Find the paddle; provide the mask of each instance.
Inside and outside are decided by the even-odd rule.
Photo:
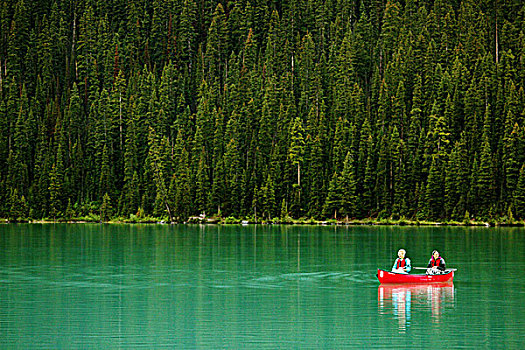
[[[411,267],[414,269],[423,270],[427,270],[427,268],[425,267]],[[449,268],[445,269],[445,271],[457,271],[457,269],[455,268]]]

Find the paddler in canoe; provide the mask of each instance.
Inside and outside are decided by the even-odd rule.
[[[442,258],[437,250],[434,250],[427,266],[426,274],[429,275],[443,274],[444,273],[446,269],[445,260]]]
[[[398,258],[396,259],[392,268],[392,272],[406,274],[412,270],[410,258],[406,257],[406,251],[403,249],[399,249],[398,254]]]

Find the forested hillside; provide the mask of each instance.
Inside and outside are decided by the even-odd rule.
[[[238,1],[190,0],[0,0],[0,218],[53,218],[100,215],[101,219],[147,215],[179,221],[198,214],[244,217],[295,217],[330,218],[401,217],[436,220],[443,219],[525,217],[525,7],[520,0],[419,0],[393,1],[367,0],[264,0]]]

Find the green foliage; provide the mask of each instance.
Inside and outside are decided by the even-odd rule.
[[[63,165],[61,159],[61,149],[59,146],[59,151],[57,155],[57,161],[53,165],[51,171],[49,175],[49,192],[50,214],[54,219],[61,214],[61,210],[63,210],[62,196],[63,184]]]
[[[304,159],[305,143],[305,133],[301,119],[298,116],[293,122],[292,126],[290,130],[290,145],[288,154],[291,164],[297,167],[297,183],[300,187],[300,166]]]
[[[441,161],[438,156],[434,156],[432,162],[429,173],[427,185],[425,194],[426,208],[426,213],[428,218],[433,219],[439,219],[443,217],[444,187],[444,179],[443,175],[444,173],[442,169]]]
[[[514,198],[516,217],[521,219],[525,219],[525,162],[520,171],[517,186],[514,194]]]
[[[75,217],[106,221],[115,216],[132,221],[154,221],[153,217],[183,222],[202,213],[239,218],[257,213],[258,219],[290,221],[303,216],[316,219],[384,217],[429,220],[462,220],[467,211],[473,219],[508,216],[523,217],[523,183],[520,168],[525,161],[525,39],[522,6],[506,5],[495,21],[492,7],[470,1],[283,1],[229,2],[182,0],[129,1],[125,2],[77,1],[73,7],[58,1],[38,2],[19,0],[0,5],[0,216],[14,220],[30,216],[58,219]]]
[[[65,218],[68,220],[73,220],[71,219],[75,216],[75,212],[71,204],[71,199],[68,199],[68,204],[65,213]]]
[[[333,175],[331,180],[329,184],[327,197],[323,207],[323,214],[324,216],[337,219],[338,215],[338,211],[340,214],[341,208],[341,204],[342,196],[344,195],[342,187],[341,180],[340,176],[339,176],[336,171]]]
[[[351,218],[355,216],[357,207],[356,204],[357,204],[356,181],[355,172],[353,164],[353,160],[349,152],[348,152],[345,159],[343,169],[340,180],[341,192],[341,200],[340,204],[341,210],[341,215]]]
[[[23,195],[19,195],[17,189],[13,190],[9,199],[10,207],[8,217],[9,221],[14,221],[25,220],[28,215],[28,208],[27,203]]]
[[[108,194],[109,193],[105,193],[103,197],[102,203],[100,207],[100,220],[104,222],[109,220],[112,215],[113,209],[111,204],[111,200]]]

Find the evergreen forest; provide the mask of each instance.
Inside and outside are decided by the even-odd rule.
[[[93,216],[100,219],[153,217],[180,223],[198,215],[244,218],[304,218],[325,219],[402,218],[413,220],[443,220],[525,218],[525,4],[518,0],[150,0],[0,0],[0,217],[11,219],[62,219]]]

